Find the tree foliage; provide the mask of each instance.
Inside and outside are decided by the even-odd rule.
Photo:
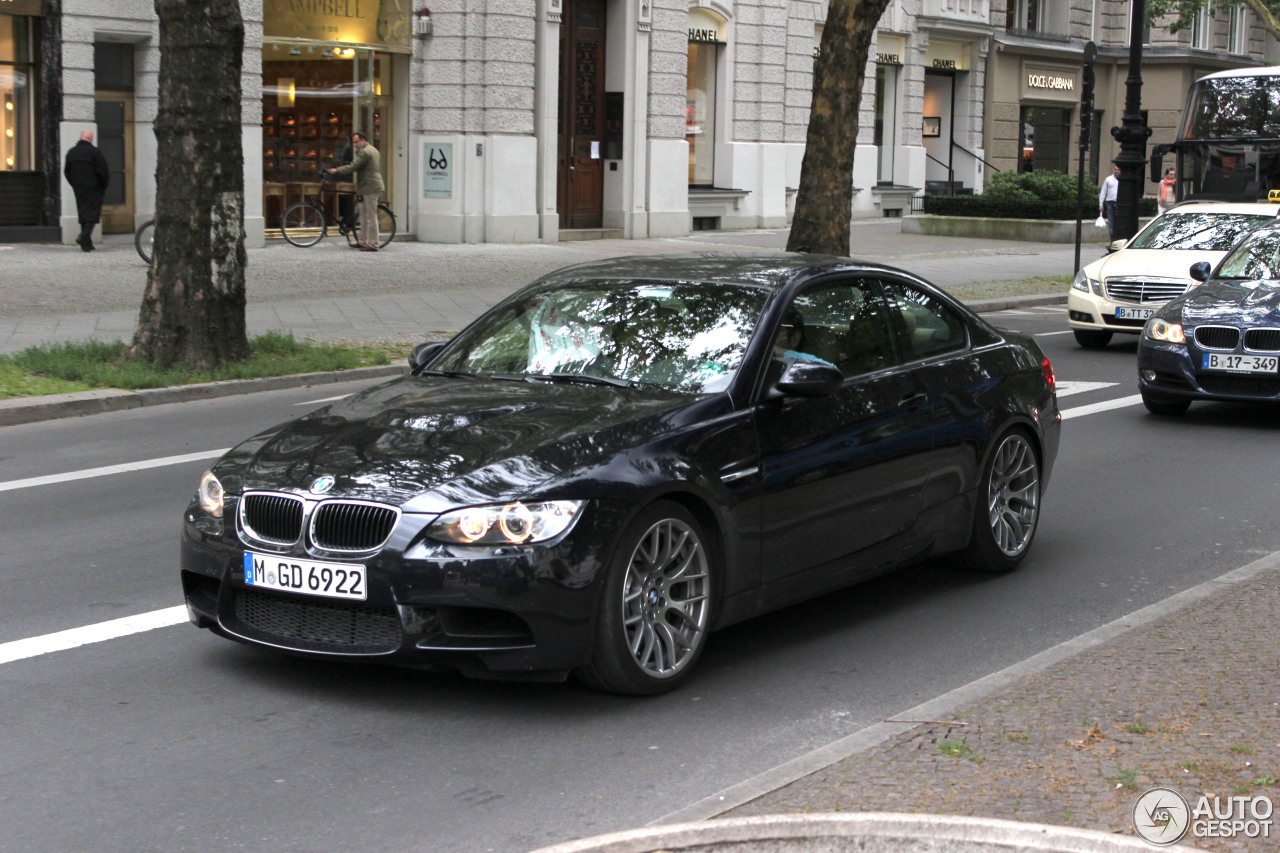
[[[858,120],[870,43],[889,0],[831,0],[818,55],[814,63],[814,80],[805,151],[793,219],[787,247],[791,252],[801,249],[824,254],[848,256],[853,192],[853,162],[859,124]]]
[[[1146,16],[1154,25],[1162,27],[1173,33],[1190,28],[1195,14],[1204,7],[1209,6],[1215,10],[1222,8],[1235,8],[1243,5],[1253,11],[1262,25],[1276,38],[1280,40],[1280,0],[1146,0]]]
[[[209,371],[225,363],[243,360],[250,354],[245,325],[244,184],[241,136],[241,71],[244,33],[239,0],[155,0],[160,32],[159,110],[154,126],[157,148],[155,249],[130,356],[164,369],[177,364],[193,370]]]

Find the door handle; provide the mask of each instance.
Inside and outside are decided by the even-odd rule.
[[[924,392],[907,393],[900,401],[898,405],[901,408],[915,409],[924,406],[927,401],[927,396]]]

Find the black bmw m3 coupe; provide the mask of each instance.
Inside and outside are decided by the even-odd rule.
[[[183,520],[181,576],[191,621],[231,639],[301,655],[449,669],[479,677],[578,679],[605,691],[645,695],[673,689],[690,675],[713,630],[930,556],[949,554],[969,569],[999,572],[1014,569],[1031,547],[1058,444],[1061,422],[1050,363],[1030,337],[997,329],[909,272],[847,259],[796,254],[629,257],[570,267],[545,276],[498,304],[450,341],[415,349],[411,373],[262,432],[231,450],[205,474]]]

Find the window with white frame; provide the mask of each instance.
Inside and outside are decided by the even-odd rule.
[[[1151,44],[1151,20],[1149,14],[1144,15],[1141,34],[1142,39],[1141,44],[1146,45]],[[1134,7],[1134,3],[1130,1],[1126,30],[1125,40],[1127,44],[1131,43],[1131,39]]]
[[[1210,1],[1206,3],[1193,14],[1191,32],[1191,47],[1198,49],[1208,50],[1211,46],[1212,24],[1212,9]]]
[[[1228,51],[1234,54],[1247,54],[1248,22],[1248,9],[1242,5],[1230,9]]]

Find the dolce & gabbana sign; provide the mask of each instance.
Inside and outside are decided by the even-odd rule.
[[[1021,83],[1021,98],[1033,100],[1079,101],[1079,70],[1059,67],[1029,65],[1024,65]]]

